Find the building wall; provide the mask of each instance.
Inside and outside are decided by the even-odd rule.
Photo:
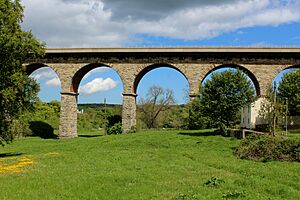
[[[240,128],[255,129],[257,124],[258,125],[266,124],[266,120],[261,116],[262,114],[262,106],[265,104],[267,104],[267,99],[263,97],[259,98],[257,100],[250,104],[245,106],[241,109],[241,121]]]
[[[242,106],[241,113],[241,125],[239,125],[243,128],[249,128],[250,130],[251,126],[250,128],[251,122],[251,105],[247,105],[243,107]]]

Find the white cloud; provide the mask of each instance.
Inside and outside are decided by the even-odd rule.
[[[83,80],[84,80],[91,76],[92,74],[101,73],[107,72],[110,68],[108,67],[99,67],[97,68],[92,70],[86,74],[83,78]]]
[[[51,86],[56,87],[61,85],[60,81],[58,77],[51,79],[47,81],[46,82],[47,85]]]
[[[26,30],[32,29],[33,33],[39,38],[47,43],[48,47],[95,47],[136,45],[138,41],[133,36],[137,34],[147,34],[187,40],[198,40],[212,38],[226,32],[235,31],[242,28],[260,26],[276,26],[287,23],[300,22],[300,0],[215,0],[207,1],[189,0],[191,1],[181,0],[176,1],[170,0],[163,1],[157,0],[150,1],[130,0],[125,1],[117,0],[42,0],[23,0],[25,7],[25,18],[23,26]]]
[[[32,78],[36,80],[36,81],[47,80],[57,77],[57,74],[51,69],[47,67],[43,68],[41,68],[33,72],[30,76]]]
[[[97,92],[101,92],[110,90],[116,87],[117,86],[117,82],[110,78],[102,79],[104,78],[97,78],[93,80],[84,85],[79,88],[79,93],[81,93],[85,95],[90,95]]]
[[[61,85],[60,81],[55,71],[48,67],[43,67],[45,68],[41,68],[33,72],[30,76],[32,78],[39,82],[44,82],[47,84],[45,85],[56,87]]]
[[[174,38],[183,39],[206,39],[215,37],[223,33],[237,30],[243,28],[257,26],[263,26],[267,25],[274,26],[285,23],[300,21],[300,14],[293,6],[281,6],[277,7],[272,6],[271,0],[250,0],[248,1],[240,1],[234,4],[218,5],[192,8],[187,10],[181,10],[173,14],[153,25],[149,24],[146,26],[144,31],[156,35],[162,35]]]

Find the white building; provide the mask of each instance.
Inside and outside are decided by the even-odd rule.
[[[251,129],[255,129],[257,125],[262,125],[267,123],[261,115],[261,109],[263,105],[264,104],[268,101],[267,100],[266,98],[258,98],[257,100],[252,103],[248,105],[243,107],[241,110],[241,122],[240,127],[243,128]]]

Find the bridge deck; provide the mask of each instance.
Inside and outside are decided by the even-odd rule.
[[[255,47],[251,48],[247,47],[205,47],[201,48],[197,47],[162,47],[160,48],[155,47],[151,48],[47,48],[45,53],[157,53],[161,52],[168,53],[206,53],[300,53],[300,47],[291,47],[287,48],[273,47]]]

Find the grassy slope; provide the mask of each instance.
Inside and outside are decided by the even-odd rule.
[[[0,199],[222,199],[222,196],[231,192],[244,192],[245,196],[243,199],[300,199],[300,163],[274,162],[262,163],[238,159],[233,156],[232,149],[240,142],[235,139],[218,136],[209,136],[204,132],[189,132],[171,131],[161,132],[148,132],[124,135],[93,137],[81,137],[70,140],[44,140],[37,138],[26,138],[15,141],[12,145],[8,145],[0,149],[0,163],[13,164],[22,158],[28,158],[34,161],[33,165],[28,165],[23,172],[15,173],[0,173]],[[226,182],[217,187],[209,187],[202,185],[212,177],[218,177]],[[14,156],[4,156],[10,153],[22,154]]]

